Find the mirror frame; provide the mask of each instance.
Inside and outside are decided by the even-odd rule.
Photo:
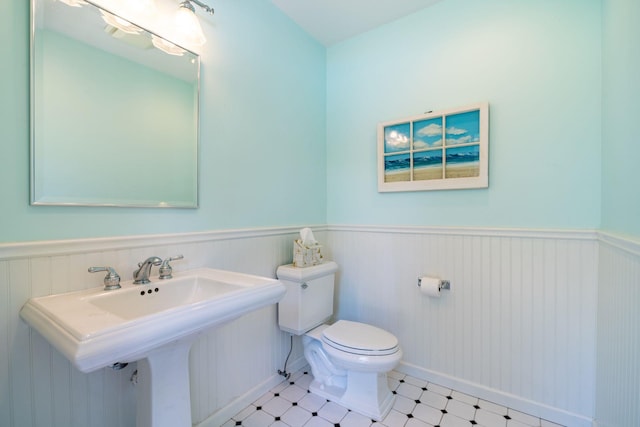
[[[30,0],[30,50],[29,54],[30,110],[30,157],[29,161],[30,167],[30,206],[51,206],[114,207],[139,208],[168,208],[195,209],[199,208],[200,192],[200,102],[201,92],[200,88],[201,66],[201,60],[200,55],[176,43],[171,42],[193,56],[197,63],[195,81],[195,169],[195,200],[179,204],[159,200],[147,203],[129,202],[125,201],[111,202],[45,201],[36,199],[37,194],[36,189],[36,107],[35,103],[36,95],[36,66],[35,62],[36,48],[36,4],[44,0]],[[89,6],[104,10],[116,16],[119,15],[91,0],[84,0]],[[135,22],[131,22],[151,35],[167,39]]]

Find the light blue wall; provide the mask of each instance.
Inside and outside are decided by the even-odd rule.
[[[604,0],[603,5],[603,118],[602,151],[603,165],[602,196],[602,228],[607,231],[630,236],[640,237],[640,191],[638,185],[640,178],[638,174],[640,157],[640,138],[638,130],[638,120],[640,92],[640,4],[637,0]]]
[[[531,1],[477,0],[445,0],[417,13],[330,48],[327,55],[327,96],[328,222],[334,224],[375,224],[574,228],[598,228],[600,221],[600,154],[601,62],[600,0]],[[433,110],[461,106],[482,101],[490,102],[490,189],[396,193],[378,193],[376,181],[376,124]]]
[[[325,49],[307,35],[269,2],[258,0],[216,3],[216,15],[202,21],[209,42],[202,56],[202,69],[200,210],[42,207],[29,207],[29,2],[21,0],[0,1],[0,160],[0,242],[58,239],[191,231],[233,228],[326,223],[325,108]]]
[[[603,171],[602,186],[602,229],[606,232],[640,238],[640,192],[639,185],[640,138],[637,130],[640,94],[640,3],[636,0],[603,0],[603,79],[602,156]],[[640,424],[640,397],[638,361],[640,354],[639,316],[637,308],[640,271],[640,261],[635,257],[614,247],[604,246],[600,251],[598,308],[597,313],[598,320],[595,419],[600,427],[635,426]]]
[[[603,228],[625,234],[640,235],[640,201],[634,194],[632,157],[638,157],[638,144],[632,145],[630,119],[633,99],[638,99],[638,29],[629,24],[639,14],[632,0],[605,1],[605,44],[601,59],[601,2],[597,0],[536,1],[472,0],[446,0],[413,15],[324,50],[268,2],[249,0],[217,4],[217,15],[204,21],[209,42],[203,55],[200,210],[171,210],[32,207],[28,205],[29,104],[28,99],[28,5],[21,1],[0,2],[0,94],[0,139],[2,220],[0,224],[0,242],[204,230],[226,228],[319,223],[444,225],[563,228]],[[490,189],[380,194],[376,188],[376,123],[435,109],[458,106],[485,100],[491,104]],[[605,96],[601,95],[603,66]]]

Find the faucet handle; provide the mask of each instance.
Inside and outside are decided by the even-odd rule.
[[[104,285],[104,290],[113,290],[121,288],[120,283],[120,277],[115,270],[111,267],[90,267],[88,270],[89,273],[92,273],[106,271],[107,273],[103,281]]]
[[[179,260],[184,258],[183,255],[179,255],[165,259],[160,267],[159,272],[159,279],[171,279],[172,277],[172,267],[169,263],[170,261]]]

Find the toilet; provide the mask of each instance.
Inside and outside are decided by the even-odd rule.
[[[287,288],[285,295],[278,305],[278,323],[282,330],[302,337],[304,355],[311,368],[314,379],[309,387],[310,392],[378,421],[385,417],[393,405],[395,398],[388,386],[386,374],[398,365],[402,357],[402,352],[394,335],[382,329],[367,324],[340,319],[332,325],[325,324],[333,314],[333,301],[335,274],[338,268],[335,262],[329,261],[318,265],[302,268],[286,265],[280,266],[277,271],[277,277]]]

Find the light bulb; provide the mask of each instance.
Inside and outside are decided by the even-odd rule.
[[[130,1],[126,3],[128,8],[134,13],[138,16],[145,14],[150,14],[154,15],[157,14],[158,10],[154,1],[155,0],[137,0],[135,1]]]
[[[187,1],[185,1],[180,6],[175,15],[175,22],[178,35],[184,42],[187,46],[202,46],[206,41],[204,34],[194,10],[193,6]]]

